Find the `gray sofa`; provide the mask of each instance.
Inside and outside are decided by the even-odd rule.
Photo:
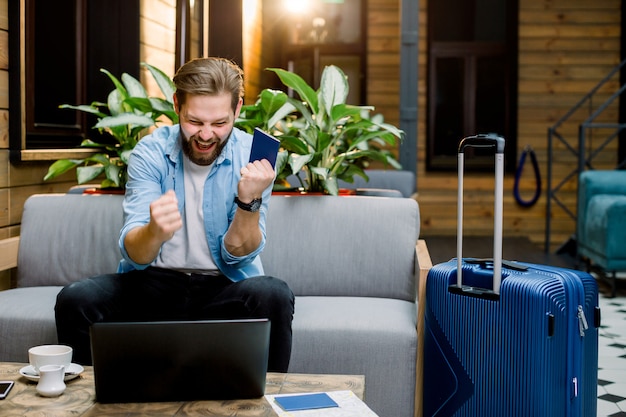
[[[290,373],[363,374],[366,378],[365,401],[381,417],[410,417],[420,413],[421,364],[418,360],[418,285],[423,291],[424,279],[420,280],[430,263],[423,241],[418,241],[420,220],[417,202],[407,198],[357,197],[304,197],[272,196],[267,224],[267,245],[262,255],[266,274],[279,277],[288,282],[296,295],[292,353]],[[28,362],[27,349],[35,345],[57,342],[53,309],[56,295],[64,285],[84,277],[115,271],[120,257],[117,245],[118,233],[122,223],[121,195],[40,194],[30,197],[24,205],[17,263],[17,288],[0,291],[0,361]]]

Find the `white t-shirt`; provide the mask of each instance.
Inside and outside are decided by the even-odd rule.
[[[183,156],[185,201],[182,216],[183,227],[174,234],[173,238],[163,244],[160,253],[152,264],[154,266],[191,273],[204,273],[218,270],[209,249],[205,232],[202,206],[205,182],[213,165],[204,166],[196,164],[190,161],[187,156]]]

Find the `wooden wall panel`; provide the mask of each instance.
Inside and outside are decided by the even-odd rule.
[[[176,20],[176,0],[140,0],[140,61],[145,62],[158,68],[170,76],[174,76],[175,62]],[[141,68],[140,81],[145,85],[150,96],[162,97],[162,93],[146,68]]]
[[[564,115],[619,63],[620,11],[620,1],[602,0],[591,2],[580,0],[520,0],[519,59],[518,141],[520,149],[528,143],[534,148],[542,162],[541,167],[545,185],[547,169],[547,129]],[[553,186],[567,177],[578,165],[575,156],[567,151],[564,144],[556,143],[553,164]],[[575,223],[568,219],[564,211],[556,206],[553,211],[551,248],[555,248],[565,242],[575,229]],[[592,111],[587,107],[575,113],[569,122],[558,130],[572,145],[577,143],[578,125],[588,117]],[[575,212],[577,181],[573,178],[566,182],[558,196],[571,211]],[[606,85],[594,99],[593,108],[597,107],[619,88],[619,81],[616,77]],[[607,151],[597,159],[598,167],[610,165],[609,160],[615,156],[616,142],[607,147]],[[528,229],[534,241],[540,241],[544,238],[545,226],[529,224]],[[616,123],[617,119],[617,110],[614,104],[597,120]],[[596,144],[609,133],[598,129],[588,133]],[[545,219],[546,198],[542,197],[540,207]],[[541,136],[542,126],[545,133]],[[542,117],[542,113],[549,115]]]
[[[0,0],[0,29],[8,30],[9,26],[8,21],[8,1],[10,0]]]
[[[8,36],[8,31],[4,30],[0,30],[0,69],[8,70],[9,66],[9,60],[8,55],[9,57]]]
[[[9,151],[4,149],[0,149],[0,189],[9,187],[9,170],[10,166],[9,161]]]
[[[591,2],[584,0],[520,0],[519,9],[518,154],[529,144],[536,151],[542,175],[544,191],[537,205],[527,209],[517,205],[512,196],[513,178],[509,173],[505,181],[505,212],[504,235],[523,235],[543,245],[545,230],[547,155],[547,130],[620,62],[620,0],[602,0]],[[447,177],[455,177],[454,173],[447,174],[426,172],[423,152],[419,146],[418,173],[418,199],[423,220],[422,235],[426,237],[430,234],[455,234],[455,219],[456,193],[456,182],[443,180]],[[466,181],[466,194],[470,199],[466,206],[466,233],[481,234],[481,224],[487,228],[491,223],[490,212],[484,208],[492,204],[493,198],[490,194],[481,192],[489,175],[476,174],[473,182]],[[551,248],[555,248],[566,240],[574,231],[575,225],[560,208],[553,211]],[[553,186],[577,166],[577,159],[560,143],[555,143]],[[590,115],[588,108],[574,114],[573,120],[558,131],[576,141],[579,124]],[[575,211],[576,180],[566,181],[558,197]],[[619,81],[615,78],[603,88],[594,101],[595,108],[619,88]],[[598,166],[608,166],[614,159],[616,144],[611,144],[598,159]],[[617,109],[612,105],[598,120],[616,123]],[[596,144],[607,134],[598,129],[588,132]],[[523,181],[521,185],[523,192],[533,193],[533,181]],[[426,136],[425,125],[420,125],[419,138],[422,145]],[[420,45],[420,63],[425,50]],[[420,99],[420,112],[426,110]],[[472,202],[477,199],[481,200],[480,204]],[[420,13],[425,14],[424,4]]]
[[[9,188],[0,189],[0,230],[5,227],[9,225],[9,212],[10,214],[9,205],[10,205],[9,200]]]
[[[387,122],[398,125],[399,121],[399,92],[400,58],[399,54],[400,48],[400,26],[399,22],[400,10],[400,2],[396,0],[367,0],[367,70],[368,78],[366,103],[375,107],[374,113],[381,113]]]
[[[0,153],[3,150],[8,149],[9,145],[9,124],[8,126],[9,113],[8,109],[0,109]]]

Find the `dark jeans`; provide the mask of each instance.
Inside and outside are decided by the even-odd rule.
[[[145,270],[119,274],[101,275],[70,284],[59,293],[55,308],[58,342],[74,348],[73,362],[85,365],[92,364],[89,331],[91,323],[122,321],[163,321],[254,318],[269,318],[271,322],[270,347],[268,371],[287,372],[291,351],[292,331],[291,326],[294,310],[294,295],[285,282],[270,276],[253,277],[235,283],[222,275],[211,276],[194,274],[190,275],[165,269],[149,267]]]

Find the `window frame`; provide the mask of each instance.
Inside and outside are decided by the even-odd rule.
[[[478,76],[476,63],[480,58],[501,56],[505,66],[505,109],[504,132],[496,132],[503,135],[507,143],[505,150],[505,168],[507,172],[513,171],[516,165],[517,145],[517,103],[518,89],[517,85],[518,61],[517,31],[518,27],[518,0],[506,0],[506,28],[505,39],[499,42],[434,40],[435,27],[429,25],[428,49],[427,127],[426,166],[428,171],[456,171],[458,153],[450,154],[435,153],[436,129],[437,78],[436,67],[438,58],[458,58],[464,61],[464,91],[460,92],[463,97],[463,119],[461,123],[465,135],[494,132],[477,132],[474,120],[477,112],[475,100],[478,91],[477,84]],[[478,157],[469,159],[465,166],[470,170],[488,171],[493,169],[493,157]],[[434,9],[429,2],[428,12],[434,14]],[[436,16],[430,16],[430,21],[436,21]]]
[[[37,122],[35,110],[37,95],[42,93],[37,90],[35,32],[36,21],[35,4],[37,0],[15,0],[8,2],[9,20],[9,119],[9,141],[10,157],[13,162],[46,161],[61,159],[81,159],[102,150],[77,147],[88,135],[96,119],[76,110],[73,123],[59,124]],[[95,100],[106,101],[106,95],[113,87],[108,78],[100,72],[100,68],[106,68],[116,75],[125,72],[137,77],[139,73],[139,0],[130,1],[124,0],[110,1],[74,0],[71,5],[75,23],[74,62],[68,65],[73,65],[76,73],[74,104],[84,104]],[[33,146],[34,138],[38,135],[44,136],[43,141]],[[136,40],[136,48],[127,47],[129,39]],[[101,48],[112,46],[116,52],[112,53]],[[66,39],[58,38],[58,44],[62,46]],[[130,25],[125,19],[130,19],[136,24]],[[49,141],[49,146],[41,145],[44,141]],[[98,22],[103,22],[102,26],[96,27]],[[55,142],[54,137],[60,138]]]

